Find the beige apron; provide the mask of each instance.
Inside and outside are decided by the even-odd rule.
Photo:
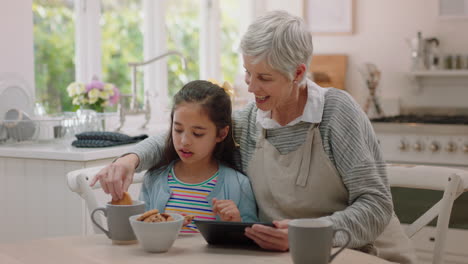
[[[344,210],[348,204],[348,193],[337,170],[328,157],[324,150],[318,125],[314,124],[310,127],[305,142],[296,150],[283,155],[265,139],[266,130],[262,129],[258,139],[255,152],[249,163],[247,173],[251,181],[259,209],[259,217],[261,221],[268,221],[284,219],[305,218],[314,218],[331,215],[335,212]],[[394,216],[387,227],[374,244],[377,249],[377,255],[382,258],[399,263],[415,263],[415,257],[413,253],[410,241],[404,233],[398,219]]]

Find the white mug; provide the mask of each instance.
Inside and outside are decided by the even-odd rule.
[[[323,219],[296,219],[289,222],[288,227],[288,234],[290,253],[294,264],[308,264],[312,263],[317,264],[325,264],[330,262],[342,251],[346,248],[350,241],[350,233],[344,229],[333,229],[333,222]],[[331,255],[332,243],[334,235],[339,231],[345,233],[347,237],[346,243],[337,251]]]

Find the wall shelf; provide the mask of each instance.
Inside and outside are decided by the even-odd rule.
[[[413,77],[468,77],[468,70],[428,70],[426,71],[413,71],[409,72],[409,75]]]
[[[419,92],[421,92],[423,88],[423,80],[426,79],[431,79],[435,78],[440,79],[467,79],[468,81],[468,70],[423,70],[421,71],[411,71],[407,73],[408,76],[414,81],[415,81]]]

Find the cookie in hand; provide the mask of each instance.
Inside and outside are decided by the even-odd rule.
[[[128,192],[124,192],[121,200],[112,200],[111,203],[113,205],[131,205],[133,204],[132,199],[129,193]]]

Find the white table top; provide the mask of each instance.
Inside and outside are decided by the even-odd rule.
[[[51,264],[55,263],[66,264],[84,263],[115,264],[123,263],[138,264],[178,264],[182,263],[197,264],[243,264],[269,263],[276,264],[293,263],[288,252],[273,252],[251,249],[227,248],[208,246],[200,234],[195,235],[181,235],[175,242],[172,248],[167,253],[147,253],[138,244],[128,245],[113,245],[109,239],[103,235],[99,235],[53,238],[6,244],[0,244],[0,264],[19,264],[32,263],[37,264],[46,263]],[[357,251],[346,249],[334,259],[333,264],[351,264],[355,263],[364,264],[384,264],[389,262]]]

